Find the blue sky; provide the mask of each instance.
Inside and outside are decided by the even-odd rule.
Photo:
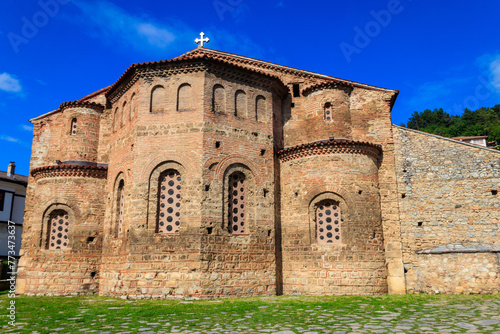
[[[460,0],[452,1],[409,0],[301,1],[277,0],[140,1],[68,0],[15,1],[7,0],[0,3],[0,168],[5,171],[10,160],[16,161],[18,173],[28,175],[32,136],[32,127],[28,119],[55,109],[63,102],[74,100],[113,83],[132,63],[172,58],[196,47],[193,40],[203,31],[211,40],[207,47],[269,61],[289,66],[401,91],[392,113],[394,124],[405,123],[413,112],[442,107],[452,114],[460,114],[464,107],[474,108],[500,104],[500,26],[498,22],[500,3],[496,0]]]

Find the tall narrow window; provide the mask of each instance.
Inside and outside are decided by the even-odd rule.
[[[238,90],[235,95],[235,116],[242,117],[247,117],[247,99],[246,94],[243,90]]]
[[[69,241],[68,239],[69,225],[69,217],[67,212],[62,210],[57,210],[52,212],[49,219],[48,227],[49,231],[48,236],[49,236],[48,245],[48,249],[51,250],[61,249],[62,250],[67,249]]]
[[[225,104],[226,106],[225,99],[225,91],[223,86],[221,85],[215,85],[213,89],[212,106],[212,111],[218,113],[224,113],[225,111]]]
[[[293,84],[293,97],[300,97],[300,88],[299,84]]]
[[[177,110],[180,111],[187,111],[192,109],[192,90],[191,85],[190,85],[186,83],[180,86],[178,90],[177,103]]]
[[[126,106],[127,104],[126,100],[123,104],[122,108],[121,121],[121,126],[122,128],[125,123],[127,119],[127,110]]]
[[[164,112],[164,105],[166,101],[166,95],[165,88],[162,86],[157,86],[155,87],[154,87],[151,93],[151,103],[150,112],[153,113],[160,113]]]
[[[331,121],[332,119],[332,106],[330,102],[327,102],[324,107],[324,119],[327,121]]]
[[[73,118],[71,122],[70,135],[75,135],[77,131],[77,119],[75,118]]]
[[[266,121],[265,117],[266,113],[266,104],[265,106],[266,101],[265,97],[260,95],[256,98],[255,110],[255,114],[256,120],[260,122],[264,122]]]
[[[317,236],[317,240],[319,244],[325,244],[329,243],[340,244],[341,242],[341,214],[339,205],[340,204],[332,200],[325,200],[320,202],[316,208],[316,220]]]
[[[129,106],[129,120],[132,120],[134,116],[134,111],[136,100],[135,102],[135,98],[136,96],[134,92],[131,97],[130,103]]]
[[[180,225],[181,190],[181,178],[180,173],[175,170],[168,170],[161,174],[159,182],[158,201],[158,207],[157,230],[158,233],[178,233]]]
[[[235,234],[242,234],[246,233],[246,201],[245,176],[242,172],[236,172],[231,174],[228,181],[229,182],[228,189],[228,228],[230,233]]]
[[[116,235],[117,237],[121,236],[123,227],[124,209],[124,196],[125,198],[124,189],[124,182],[125,181],[121,180],[118,188],[117,199],[117,224]]]
[[[118,126],[117,127],[118,121],[118,108],[116,108],[113,115],[113,132],[115,132],[117,130]]]

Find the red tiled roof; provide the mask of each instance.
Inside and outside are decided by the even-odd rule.
[[[83,97],[76,101],[83,102],[102,93],[107,91],[112,86],[108,86],[103,88],[102,88],[94,92]]]
[[[120,77],[115,83],[110,86],[106,93],[108,95],[127,77],[132,75],[137,68],[154,66],[158,66],[166,64],[173,63],[172,64],[190,60],[198,60],[203,59],[215,61],[224,64],[228,64],[244,70],[251,71],[274,79],[279,80],[279,77],[257,69],[253,68],[246,67],[239,64],[230,62],[225,59],[221,59],[214,57],[209,53],[193,53],[191,54],[185,54],[181,56],[174,58],[165,60],[149,62],[137,63],[132,64]]]
[[[228,61],[230,60],[265,68],[293,74],[301,74],[305,76],[314,77],[327,80],[333,82],[337,82],[354,86],[366,88],[375,90],[388,91],[399,93],[399,91],[379,87],[356,82],[339,78],[308,71],[286,66],[277,64],[270,62],[226,52],[204,48],[197,48],[172,59],[183,59],[190,54],[201,53],[215,57],[219,57]]]

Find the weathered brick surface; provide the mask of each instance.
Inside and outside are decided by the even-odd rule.
[[[493,152],[466,147],[472,164],[460,163],[458,169],[471,169],[469,176],[445,178],[447,162],[437,153],[458,145],[396,130],[395,139],[389,114],[398,92],[203,49],[199,49],[169,61],[132,65],[115,84],[75,102],[66,103],[54,112],[34,119],[34,136],[23,245],[18,286],[18,293],[42,294],[92,293],[139,298],[213,297],[288,294],[352,294],[405,293],[404,259],[408,291],[492,292],[483,285],[499,283],[494,269],[495,241],[492,231],[498,232],[498,203],[480,187],[498,187],[498,160]],[[491,253],[467,254],[473,263],[469,269],[458,262],[458,255],[415,254],[435,247],[438,243],[466,241],[491,244]],[[72,226],[69,231],[70,244],[68,250],[47,250],[47,221],[54,210],[67,210]],[[325,200],[335,204],[342,217],[337,239],[331,244],[318,243],[317,233],[332,239],[320,227],[316,210]],[[168,217],[168,197],[159,201],[159,196],[167,194],[163,174],[174,170],[178,176],[175,203],[181,203],[169,227],[178,220],[175,230],[157,229],[157,224]],[[423,282],[435,280],[440,271],[428,272],[424,267],[443,266],[452,261],[450,274],[436,286]],[[243,175],[244,189],[230,195],[236,186],[228,180],[233,173]],[[451,288],[471,272],[477,273],[477,283]],[[443,179],[428,190],[429,168]],[[426,223],[428,234],[423,238],[414,223],[417,217]],[[453,188],[452,196],[442,194],[454,181],[463,188]],[[411,164],[411,181],[399,166]],[[231,224],[244,222],[238,233],[230,233]],[[405,199],[401,199],[401,188],[410,186]],[[74,119],[77,125],[76,133],[69,132]],[[426,145],[434,145],[428,158]],[[482,262],[488,270],[487,276],[480,267]],[[449,236],[462,233],[461,239]]]
[[[405,265],[407,288],[409,292],[469,292],[476,293],[481,292],[498,293],[500,288],[499,280],[500,270],[498,259],[499,253],[491,253],[479,250],[472,254],[458,249],[451,253],[418,254],[418,252],[434,249],[444,245],[457,243],[488,247],[494,246],[500,247],[499,239],[500,227],[498,220],[500,216],[500,195],[494,195],[500,186],[500,152],[478,147],[399,127],[394,127],[396,142],[396,163],[398,179],[398,204],[400,209],[401,231],[403,246],[403,260]]]
[[[34,209],[26,210],[25,219],[27,226],[23,233],[19,280],[24,288],[24,292],[30,294],[40,294],[95,293],[99,291],[99,278],[103,237],[103,229],[102,218],[105,210],[101,200],[105,195],[104,189],[105,179],[91,179],[84,177],[58,177],[36,180],[30,177],[26,207]],[[49,250],[47,246],[49,230],[47,215],[51,210],[67,210],[72,223],[69,227],[69,250]]]
[[[283,195],[281,200],[283,248],[283,280],[285,294],[370,294],[387,292],[386,273],[378,185],[377,160],[366,156],[350,154],[339,154],[334,156],[306,157],[286,162],[281,167],[281,190]],[[319,245],[316,236],[316,226],[315,209],[319,200],[330,198],[340,203],[342,222],[342,245],[333,244]]]

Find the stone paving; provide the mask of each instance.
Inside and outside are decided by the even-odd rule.
[[[96,315],[91,323],[82,324],[78,322],[86,315],[88,309],[82,307],[79,311],[80,315],[61,321],[56,321],[58,327],[50,328],[44,326],[44,319],[37,319],[37,324],[29,323],[33,320],[20,318],[16,327],[3,326],[3,333],[30,333],[34,334],[49,333],[154,333],[208,333],[212,334],[227,333],[311,334],[331,333],[336,334],[351,333],[483,333],[500,334],[500,297],[479,302],[475,301],[459,304],[441,300],[428,303],[411,305],[386,311],[384,305],[376,306],[360,303],[356,309],[343,312],[329,310],[325,305],[302,309],[298,309],[288,305],[269,305],[259,306],[257,311],[250,311],[243,313],[220,312],[220,314],[186,313],[178,319],[176,315],[158,315],[139,320],[131,314],[122,317],[119,326],[114,319],[113,325],[106,324],[113,313]],[[247,321],[258,315],[264,319],[258,323]],[[123,307],[116,307],[107,307],[110,311],[123,309]],[[34,324],[37,330],[32,330]]]

